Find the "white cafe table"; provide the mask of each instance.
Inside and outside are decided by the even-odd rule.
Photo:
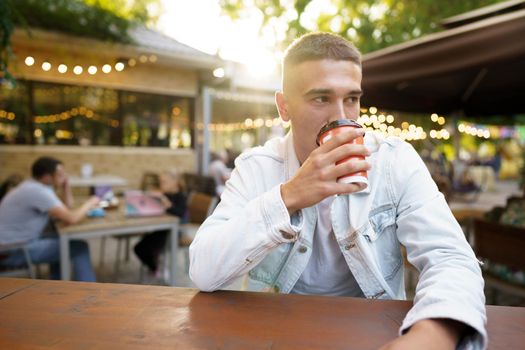
[[[169,234],[170,262],[170,285],[175,286],[175,276],[178,245],[179,220],[176,216],[168,215],[145,217],[128,217],[123,213],[123,208],[111,210],[106,210],[106,216],[102,218],[87,218],[77,224],[68,226],[62,225],[57,226],[60,242],[60,256],[61,276],[62,280],[70,280],[71,276],[70,259],[70,241],[76,239],[86,239],[118,235],[126,235],[140,233],[147,233],[160,230],[167,230],[171,233]]]
[[[97,175],[95,176],[87,177],[69,176],[69,183],[71,187],[84,187],[105,186],[127,186],[128,184],[127,180],[123,178],[117,176],[111,175]]]

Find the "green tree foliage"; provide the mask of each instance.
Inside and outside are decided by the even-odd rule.
[[[10,37],[15,26],[32,27],[60,31],[73,35],[87,37],[116,42],[132,43],[128,31],[134,24],[150,24],[156,20],[158,14],[153,13],[154,9],[160,7],[160,0],[0,0],[0,76],[9,81],[13,81],[7,69],[8,60],[10,53]]]
[[[13,5],[12,0],[4,0],[0,2],[0,82],[2,78],[8,81],[13,81],[13,79],[9,72],[7,68],[8,60],[11,54],[12,54],[10,44],[10,37],[14,28],[13,18],[17,17],[17,13]]]
[[[146,24],[154,19],[148,9],[148,5],[159,2],[159,0],[136,0],[132,1],[122,0],[16,0],[16,9],[29,26],[65,32],[73,35],[82,36],[117,42],[131,42],[127,30],[136,23]],[[21,24],[15,17],[14,24]]]
[[[311,0],[284,1],[274,0],[253,0],[253,4],[260,12],[263,17],[261,31],[282,30],[282,26],[276,29],[275,23],[279,21],[285,22],[285,34],[283,39],[278,41],[282,49],[298,36],[313,30],[328,31],[336,33],[348,38],[364,53],[374,51],[395,44],[403,42],[440,30],[439,21],[445,18],[498,2],[503,0],[466,0],[460,1],[450,0],[334,0],[321,2],[331,2],[333,9],[327,13],[314,13],[315,21],[314,26],[308,25],[305,17],[312,17],[312,11],[305,16],[310,7],[315,9],[315,4],[321,1]],[[220,0],[223,11],[235,20],[247,16],[246,2],[241,0]]]

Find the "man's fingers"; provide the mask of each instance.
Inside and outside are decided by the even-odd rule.
[[[358,172],[367,171],[371,169],[370,163],[365,160],[357,160],[353,159],[355,160],[350,160],[342,163],[335,166],[331,169],[331,174],[335,177],[333,178],[338,178],[344,176],[348,174],[353,174]]]
[[[337,193],[335,194],[348,194],[358,192],[365,189],[367,185],[363,183],[350,183],[352,184],[337,183]]]
[[[337,195],[348,194],[360,191],[366,188],[367,186],[366,184],[362,183],[349,183],[351,184],[333,182],[329,187],[329,188],[326,195],[328,196],[333,195]]]
[[[356,138],[364,135],[366,131],[362,128],[354,128],[344,132],[339,133],[331,138],[319,147],[316,151],[320,153],[326,153],[346,143],[350,142]]]
[[[361,156],[365,157],[370,155],[370,152],[365,146],[357,144],[350,144],[346,143],[348,144],[343,144],[327,153],[322,156],[322,161],[323,165],[327,165],[336,163],[336,162],[351,156]]]

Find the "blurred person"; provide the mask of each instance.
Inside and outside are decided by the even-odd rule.
[[[231,169],[227,167],[228,159],[228,155],[226,151],[222,150],[216,153],[212,152],[211,156],[212,160],[209,166],[209,175],[214,178],[216,186],[216,193],[219,198],[224,190],[226,181],[228,180],[231,174]]]
[[[178,172],[174,170],[162,172],[159,177],[159,191],[152,191],[148,192],[156,197],[160,200],[168,214],[181,218],[183,222],[185,219],[187,203],[186,197],[181,189]],[[134,247],[134,251],[139,259],[149,270],[152,273],[159,277],[160,273],[158,265],[159,256],[165,246],[169,231],[163,229],[144,236]]]
[[[226,149],[227,158],[227,162],[226,164],[227,168],[232,169],[235,167],[235,160],[239,155],[240,153],[230,148]]]
[[[32,261],[37,264],[42,263],[50,263],[50,279],[60,279],[60,268],[59,264],[60,256],[59,240],[56,234],[52,237],[44,236],[43,232],[50,219],[59,220],[69,225],[77,223],[84,218],[87,212],[98,205],[99,201],[98,197],[92,197],[76,209],[72,209],[73,205],[73,198],[67,174],[61,161],[50,157],[41,157],[32,164],[32,178],[25,181],[8,193],[0,204],[0,244],[7,245],[14,243],[27,242],[27,247]],[[81,281],[95,281],[95,276],[90,259],[89,246],[85,241],[73,240],[70,247],[70,257],[73,261],[74,273],[74,279]],[[22,266],[26,263],[22,250],[16,250],[0,260],[0,266]],[[55,193],[54,187],[59,192]]]
[[[215,212],[202,224],[190,248],[190,278],[201,291],[216,291],[247,273],[249,290],[283,293],[348,296],[374,299],[405,299],[404,268],[401,244],[406,248],[408,261],[420,272],[414,303],[400,327],[400,336],[382,349],[482,349],[487,345],[483,282],[479,264],[460,227],[421,159],[410,144],[395,137],[382,138],[378,133],[366,133],[365,145],[347,144],[357,137],[363,136],[365,130],[356,128],[333,137],[320,146],[316,145],[316,136],[324,124],[340,119],[358,120],[360,108],[362,70],[360,54],[353,45],[341,37],[326,33],[312,33],[297,39],[287,50],[283,62],[282,91],[276,92],[276,102],[281,119],[291,122],[291,131],[283,138],[271,139],[265,145],[247,151],[237,158],[235,168]],[[343,175],[368,170],[368,185],[338,183],[337,179]],[[335,163],[349,156],[367,156],[366,160]]]

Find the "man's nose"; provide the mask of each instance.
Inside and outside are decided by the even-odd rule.
[[[347,119],[351,117],[346,113],[346,112],[343,100],[338,100],[338,101],[334,103],[334,107],[332,113],[331,111],[330,121],[341,119]]]

